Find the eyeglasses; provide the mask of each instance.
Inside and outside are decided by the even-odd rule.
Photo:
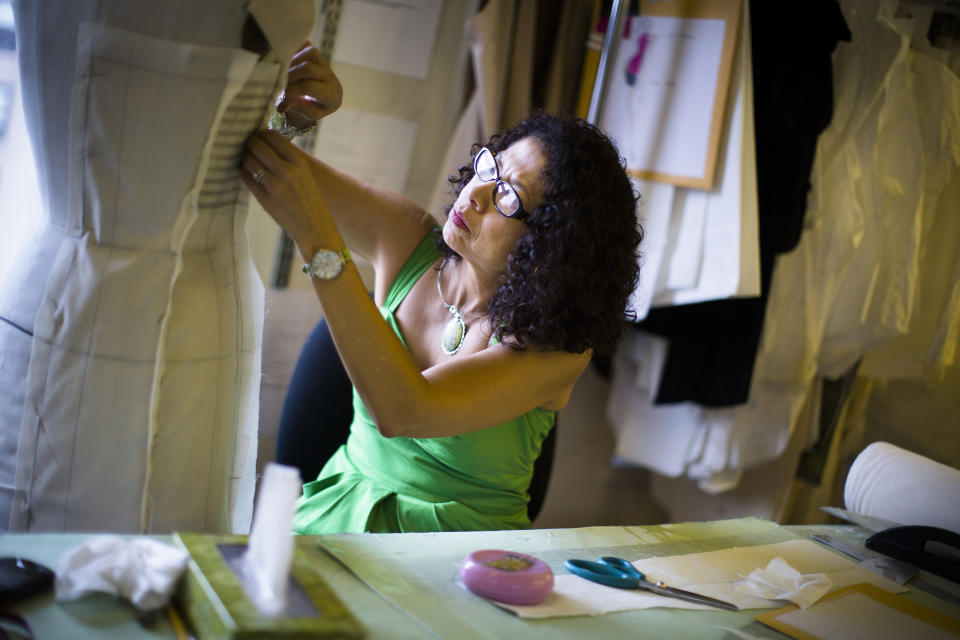
[[[497,212],[506,217],[522,220],[527,217],[527,213],[524,209],[518,195],[513,187],[505,181],[500,179],[498,165],[492,152],[484,146],[474,158],[474,171],[479,180],[486,182],[496,181],[493,193],[493,202]]]

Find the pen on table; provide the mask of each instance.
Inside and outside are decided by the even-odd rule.
[[[166,605],[165,610],[170,623],[176,635],[177,640],[189,640],[193,637],[188,632],[182,619],[176,609],[173,605]]]
[[[647,33],[643,31],[638,41],[636,52],[633,57],[629,60],[626,72],[626,81],[629,86],[634,86],[636,82],[636,78],[644,57],[645,50],[649,41],[649,37]]]

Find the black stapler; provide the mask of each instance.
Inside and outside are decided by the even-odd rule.
[[[960,534],[941,528],[929,526],[898,526],[880,531],[866,540],[865,544],[867,548],[897,559],[911,563],[917,567],[946,578],[960,584]]]

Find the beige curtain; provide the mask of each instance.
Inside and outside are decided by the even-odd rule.
[[[573,112],[579,85],[583,57],[593,9],[592,4],[576,0],[553,2],[542,0],[489,0],[466,24],[472,63],[473,83],[460,118],[447,148],[428,211],[444,211],[451,199],[447,177],[469,158],[471,146],[518,122],[533,109],[541,108],[551,112]]]

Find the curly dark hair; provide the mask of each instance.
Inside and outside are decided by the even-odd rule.
[[[526,217],[527,231],[509,256],[507,270],[489,303],[488,312],[499,339],[509,336],[508,344],[522,350],[529,340],[545,348],[580,353],[588,349],[607,356],[612,352],[625,326],[624,319],[634,319],[625,309],[639,277],[639,246],[643,233],[636,216],[637,195],[625,171],[624,163],[612,141],[594,126],[581,119],[538,112],[504,132],[493,136],[485,145],[473,144],[472,156],[484,145],[496,154],[530,135],[539,141],[547,163],[544,168],[545,189],[541,204]],[[455,198],[474,175],[472,162],[459,168],[459,174],[450,177]],[[443,254],[458,260],[459,256],[439,238]]]

